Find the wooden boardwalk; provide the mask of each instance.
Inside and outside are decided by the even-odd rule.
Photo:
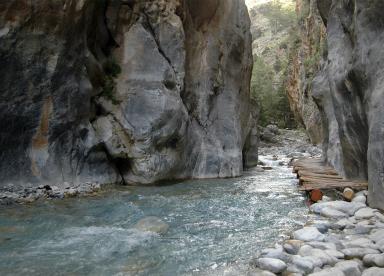
[[[367,189],[368,183],[364,181],[359,181],[347,180],[338,175],[337,171],[333,167],[324,165],[320,158],[303,158],[298,160],[293,163],[293,172],[297,174],[299,181],[300,186],[299,189],[303,191],[321,190],[334,189],[343,189],[347,187],[357,190]]]

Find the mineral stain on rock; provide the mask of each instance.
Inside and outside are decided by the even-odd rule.
[[[48,149],[49,144],[48,140],[49,134],[49,121],[51,116],[52,110],[52,98],[48,97],[44,102],[41,111],[40,122],[35,134],[32,139],[31,156],[30,154],[31,162],[31,170],[34,176],[41,176],[41,169],[44,167],[49,156]]]

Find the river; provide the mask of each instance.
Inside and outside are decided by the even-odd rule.
[[[148,187],[114,187],[95,197],[86,197],[61,200],[47,200],[28,205],[1,206],[0,217],[0,275],[7,275],[222,275],[224,271],[235,267],[238,272],[246,266],[259,249],[273,245],[305,222],[307,214],[304,195],[297,190],[297,180],[286,165],[282,166],[270,156],[261,156],[260,159],[273,168],[264,172],[249,171],[242,177],[231,179],[199,180],[186,181],[166,186]],[[169,225],[169,231],[164,235],[140,231],[133,227],[137,221],[148,216],[157,216]],[[288,160],[280,155],[279,160]]]

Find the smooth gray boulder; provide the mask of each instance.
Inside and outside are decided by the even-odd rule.
[[[307,241],[323,241],[325,237],[322,233],[319,232],[317,228],[313,227],[305,227],[303,228],[298,230],[293,233],[293,237],[298,240]]]
[[[259,258],[257,261],[257,265],[260,269],[269,271],[276,274],[280,273],[286,269],[287,267],[286,263],[280,260],[271,258]]]
[[[377,254],[381,253],[377,250],[369,248],[361,248],[355,247],[357,248],[349,248],[341,250],[341,252],[345,255],[345,259],[349,260],[350,259],[357,258],[362,259],[365,255],[372,254]]]
[[[369,267],[372,266],[380,267],[384,267],[384,253],[380,254],[369,254],[365,255],[363,259],[364,265]]]
[[[338,262],[335,266],[335,267],[340,269],[345,275],[352,276],[361,276],[362,267],[361,266],[358,262],[350,260],[346,260],[348,261],[344,261]]]
[[[379,276],[384,275],[384,268],[373,267],[366,269],[362,274],[362,276]]]
[[[365,208],[363,208],[357,211],[354,216],[355,216],[356,219],[368,219],[374,217],[377,210],[367,207]]]
[[[321,271],[309,274],[307,275],[310,276],[342,276],[346,276],[341,269],[337,268],[328,268],[321,270]]]
[[[335,201],[331,201],[327,202],[322,202],[311,205],[310,210],[318,214],[323,214],[321,213],[325,211],[324,210],[328,211],[329,209],[333,209],[349,215],[350,216],[354,215],[356,211],[362,208],[366,207],[366,205],[361,203],[357,202]]]
[[[299,269],[305,273],[311,273],[313,270],[315,266],[313,260],[305,257],[297,256],[293,256],[292,259],[292,263]]]

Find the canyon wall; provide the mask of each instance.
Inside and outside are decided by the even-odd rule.
[[[325,34],[326,30],[321,18],[315,1],[303,0],[296,1],[296,11],[298,19],[298,25],[295,31],[295,35],[291,35],[291,44],[289,56],[289,64],[288,77],[286,90],[292,112],[294,112],[296,120],[305,128],[312,143],[318,145],[322,143],[323,139],[323,130],[322,126],[321,115],[317,106],[312,97],[312,81],[315,74],[319,70],[321,58],[324,54],[325,42],[326,44]]]
[[[257,148],[244,146],[258,120],[250,113],[249,88],[252,65],[252,54],[249,16],[243,0],[165,0],[147,1],[125,0],[38,1],[12,0],[0,2],[0,183],[61,184],[65,182],[76,184],[87,182],[111,183],[148,184],[167,179],[230,177],[241,175],[244,164],[255,163]]]
[[[305,0],[307,4],[315,6],[322,18],[326,31],[327,48],[311,81],[311,96],[318,106],[322,119],[324,134],[324,154],[326,161],[334,166],[343,176],[353,179],[368,179],[369,187],[368,201],[372,207],[384,209],[384,145],[383,141],[384,133],[384,47],[384,23],[381,11],[384,9],[384,2],[379,0],[367,1],[352,0],[342,1],[309,1]]]

